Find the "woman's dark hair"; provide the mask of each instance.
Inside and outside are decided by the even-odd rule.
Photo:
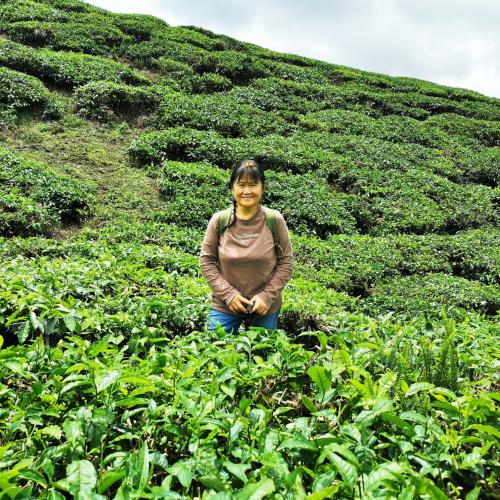
[[[237,161],[233,164],[232,171],[229,183],[229,188],[232,189],[234,183],[238,180],[247,177],[256,182],[260,180],[264,189],[265,181],[265,176],[263,167],[258,161],[253,158],[249,158]],[[233,196],[233,208],[230,215],[228,223],[223,229],[222,232],[234,224],[236,220],[236,207],[237,203],[235,198]]]

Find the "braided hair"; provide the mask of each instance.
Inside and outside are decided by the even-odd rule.
[[[265,177],[264,170],[261,164],[254,158],[250,158],[237,161],[233,164],[231,176],[229,182],[229,188],[232,189],[234,183],[239,179],[247,176],[256,181],[260,180],[264,189]],[[228,222],[223,228],[221,234],[228,228],[235,224],[236,220],[236,214],[237,202],[234,196],[232,202],[233,205]]]

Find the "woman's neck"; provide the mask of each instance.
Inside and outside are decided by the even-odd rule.
[[[246,220],[250,219],[251,218],[257,213],[258,207],[252,207],[248,208],[246,207],[242,207],[238,205],[236,209],[236,216],[241,219]]]

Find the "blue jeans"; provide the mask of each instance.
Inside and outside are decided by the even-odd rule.
[[[222,312],[210,307],[209,317],[209,321],[206,327],[209,330],[213,330],[217,329],[217,322],[221,325],[228,334],[237,332],[242,322],[247,319],[250,326],[262,327],[273,330],[276,329],[277,325],[278,316],[281,309],[271,314],[260,316],[257,315],[247,318],[233,314]]]

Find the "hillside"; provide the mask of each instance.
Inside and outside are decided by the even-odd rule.
[[[498,350],[500,290],[500,99],[412,78],[388,76],[270,50],[195,26],[174,26],[148,15],[115,14],[77,0],[8,0],[0,3],[0,345],[0,484],[3,498],[249,498],[495,498],[499,493]],[[284,290],[278,330],[243,329],[234,337],[205,331],[211,292],[199,270],[198,253],[210,215],[232,203],[228,185],[231,164],[242,157],[256,157],[267,169],[263,204],[281,211],[290,231],[295,262],[294,275]]]

